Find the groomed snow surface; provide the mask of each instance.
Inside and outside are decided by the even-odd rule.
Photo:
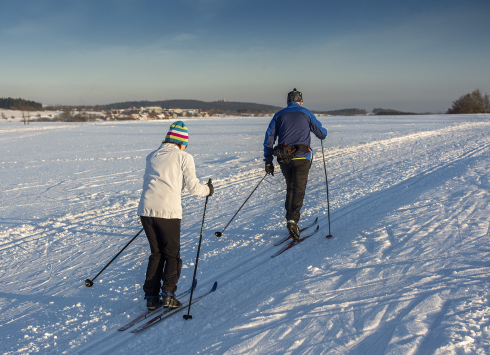
[[[104,122],[81,124],[0,122],[0,256],[0,353],[5,354],[368,354],[490,354],[490,310],[488,277],[490,270],[490,115],[436,115],[432,116],[364,117],[320,117],[329,134],[324,143],[330,198],[332,240],[328,238],[327,194],[320,141],[313,137],[314,155],[300,225],[319,217],[321,232],[276,258],[269,258],[278,248],[273,245],[286,231],[284,212],[285,183],[278,165],[274,177],[268,175],[220,239],[216,237],[263,176],[262,143],[270,118],[185,119],[190,135],[189,151],[195,158],[198,177],[204,182],[212,177],[216,194],[209,199],[195,295],[203,294],[217,280],[218,290],[191,308],[192,321],[182,319],[183,311],[137,334],[116,329],[146,309],[142,288],[149,250],[144,232],[95,281],[93,288],[84,287],[85,278],[93,278],[141,228],[136,210],[141,190],[146,155],[157,148],[167,132],[170,121]],[[181,253],[184,265],[178,290],[185,290],[191,285],[205,199],[184,194]]]

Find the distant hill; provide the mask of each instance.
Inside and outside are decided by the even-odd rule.
[[[196,100],[186,100],[183,99],[179,100],[146,101],[131,101],[115,103],[104,105],[94,106],[100,108],[105,108],[124,109],[134,107],[146,107],[157,106],[168,109],[173,108],[188,109],[211,110],[218,110],[226,112],[252,112],[250,111],[265,113],[270,113],[278,111],[283,108],[270,105],[243,102],[219,101],[208,102]]]
[[[256,103],[228,101],[222,100],[209,102],[189,99],[176,99],[172,100],[165,100],[151,101],[145,100],[120,102],[103,105],[89,106],[97,110],[120,109],[120,110],[133,108],[146,107],[160,107],[164,109],[194,109],[206,111],[210,114],[219,113],[223,113],[232,115],[241,114],[272,114],[284,108],[276,106]],[[367,115],[367,110],[355,108],[346,109],[330,111],[313,111],[314,113],[323,114],[343,116],[363,115]],[[77,106],[71,108],[79,108]],[[62,107],[57,108],[62,110]],[[84,106],[85,109],[89,107]]]
[[[36,102],[19,98],[16,99],[8,97],[10,98],[0,98],[0,108],[8,109],[12,110],[31,111],[42,110],[43,108],[41,103]]]

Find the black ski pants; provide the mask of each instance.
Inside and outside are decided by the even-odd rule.
[[[296,160],[291,160],[291,162],[286,164],[280,163],[281,170],[286,180],[286,198],[285,202],[286,216],[286,220],[293,220],[299,223],[300,217],[300,211],[302,207],[305,194],[309,170],[311,165],[311,161],[307,159],[298,159]]]
[[[169,291],[175,293],[177,289],[177,283],[180,277],[182,265],[182,261],[180,258],[180,237],[181,219],[167,219],[161,218],[140,216],[142,224],[149,242],[151,253],[147,267],[146,278],[143,288],[146,296],[157,296],[160,292],[160,288],[165,291]],[[163,280],[163,285],[160,284]]]

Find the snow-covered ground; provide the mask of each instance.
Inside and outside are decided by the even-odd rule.
[[[38,123],[0,122],[0,354],[252,354],[490,354],[490,306],[488,278],[490,267],[490,115],[437,115],[394,117],[320,117],[329,134],[325,142],[333,239],[323,238],[329,233],[325,179],[320,143],[313,138],[314,156],[302,216],[302,224],[320,216],[320,233],[273,260],[274,242],[285,233],[283,202],[285,193],[282,174],[267,177],[219,240],[213,233],[222,229],[263,176],[262,141],[270,118],[186,119],[190,137],[189,152],[195,156],[198,176],[203,182],[212,177],[216,194],[209,199],[195,295],[205,292],[217,279],[218,290],[192,307],[193,320],[185,321],[179,313],[138,334],[117,331],[118,327],[145,309],[142,287],[149,249],[144,234],[137,238],[111,266],[87,289],[83,279],[92,278],[141,228],[136,212],[146,155],[158,147],[168,128],[170,121],[74,123]],[[184,266],[178,290],[188,289],[192,280],[204,200],[185,194],[181,252]]]
[[[34,121],[40,119],[51,119],[49,120],[55,119],[56,121],[57,116],[62,112],[60,111],[45,110],[41,111],[28,111],[14,110],[4,109],[0,108],[0,124],[4,122],[24,122],[24,117],[32,123]]]

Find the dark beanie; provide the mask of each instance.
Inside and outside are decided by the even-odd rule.
[[[297,88],[294,88],[293,91],[289,92],[288,95],[287,99],[287,103],[294,102],[303,102],[302,95],[303,94],[295,89]]]

